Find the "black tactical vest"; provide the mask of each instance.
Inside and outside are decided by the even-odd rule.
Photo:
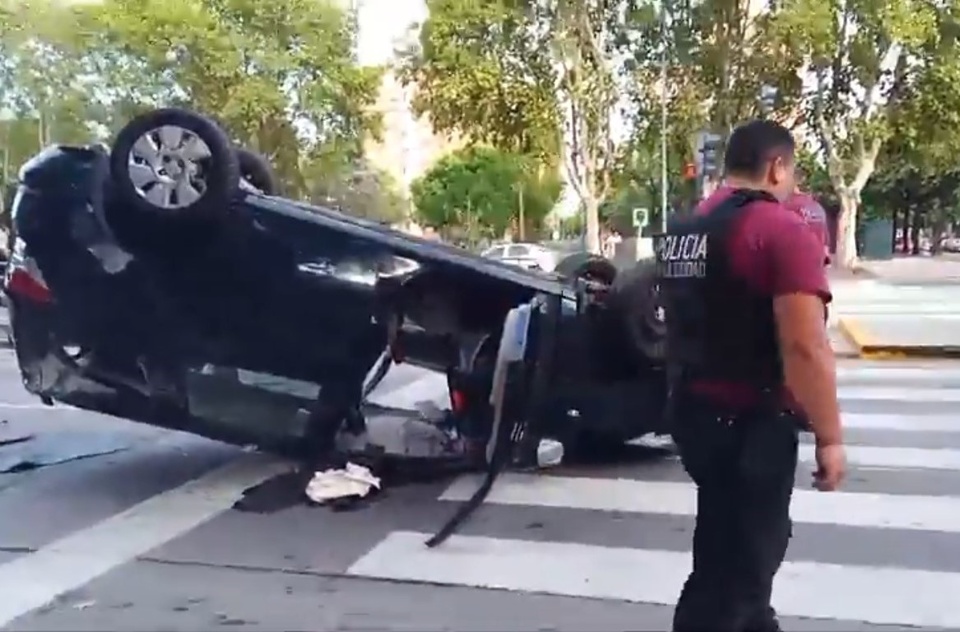
[[[714,379],[754,384],[760,389],[772,389],[782,384],[782,367],[773,314],[772,296],[762,296],[732,273],[728,251],[729,238],[734,221],[751,201],[775,199],[767,193],[749,190],[738,190],[707,214],[673,218],[666,233],[655,238],[659,285],[667,326],[667,364],[676,380]]]

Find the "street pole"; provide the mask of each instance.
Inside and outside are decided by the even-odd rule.
[[[668,194],[667,137],[667,66],[668,62],[667,51],[667,40],[666,33],[667,29],[666,4],[661,0],[661,13],[660,24],[661,46],[662,53],[661,61],[661,152],[661,230],[665,233],[667,229]]]

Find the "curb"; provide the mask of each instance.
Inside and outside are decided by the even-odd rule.
[[[900,345],[884,344],[875,340],[859,325],[855,319],[840,317],[837,322],[837,326],[841,334],[850,341],[859,352],[853,352],[850,357],[879,360],[887,359],[894,360],[901,360],[905,358],[960,358],[960,347],[949,345]]]
[[[838,350],[835,347],[834,352],[834,357],[844,359],[857,359],[862,357],[861,353],[855,350],[850,349]]]

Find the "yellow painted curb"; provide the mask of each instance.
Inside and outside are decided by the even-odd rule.
[[[837,358],[860,358],[861,356],[860,351],[853,349],[847,349],[839,350],[834,347],[834,356]]]
[[[837,320],[838,329],[859,351],[859,357],[880,360],[886,359],[895,360],[920,357],[929,358],[960,358],[960,347],[945,345],[898,345],[884,344],[877,341],[854,319],[842,317]]]

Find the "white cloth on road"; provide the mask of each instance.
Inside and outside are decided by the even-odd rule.
[[[372,474],[368,468],[348,462],[344,469],[330,469],[315,473],[306,488],[306,494],[313,501],[319,504],[335,499],[353,497],[366,497],[372,488],[380,489],[380,479]]]

